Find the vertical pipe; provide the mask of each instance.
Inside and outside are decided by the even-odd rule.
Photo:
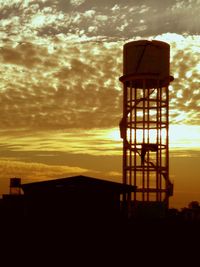
[[[159,147],[160,147],[159,152],[159,156],[158,163],[159,161],[158,167],[158,171],[157,169],[158,175],[158,186],[159,196],[158,200],[160,201],[161,196],[160,185],[161,176],[162,170],[162,88],[159,84],[159,125],[158,123],[159,131]]]
[[[163,103],[164,98],[163,95],[163,87],[160,87],[160,158],[159,175],[159,186],[160,192],[159,201],[163,200],[162,199],[162,190],[161,192],[162,186],[162,179],[163,167],[165,166],[162,166],[163,159],[163,155],[165,152],[166,151],[162,149],[163,147],[163,143],[165,139],[165,137],[163,141],[163,131],[165,131],[165,123],[163,119],[163,108],[164,110]]]
[[[156,142],[158,146],[158,150],[156,154],[156,171],[155,169],[156,173],[156,201],[158,201],[158,191],[157,193],[158,187],[158,176],[159,160],[159,155],[160,151],[159,148],[160,142],[159,135],[160,137],[159,132],[159,87],[157,84],[157,86],[156,93],[157,91],[156,100]],[[158,81],[157,82],[158,84]]]
[[[160,113],[161,118],[160,123],[160,143],[161,147],[166,145],[165,143],[166,141],[164,140],[166,140],[165,136],[163,136],[164,133],[166,129],[165,121],[163,119],[163,112],[165,107],[161,107],[163,106],[164,97],[163,92],[163,87],[161,87],[160,98],[161,99],[160,104],[161,108],[160,106],[160,111],[161,115]],[[162,159],[163,159],[163,152],[167,151],[162,149],[161,148],[160,155],[160,174],[159,172],[160,176],[160,187],[162,187],[162,178],[164,178],[163,173],[163,166],[165,170],[165,166],[166,166]],[[162,199],[162,194],[161,197]]]
[[[126,146],[127,136],[127,130],[126,133],[124,137],[123,138],[123,183],[127,184],[126,169],[127,150]],[[123,117],[125,126],[127,129],[127,88],[125,83],[124,85],[124,96],[123,101],[124,99],[123,108]]]
[[[123,183],[126,184],[127,184],[127,130],[126,130],[124,135],[123,138]],[[123,127],[125,127],[127,129],[127,82],[125,82],[123,88],[123,117],[124,123]],[[125,192],[123,195],[123,203],[126,210],[127,207],[127,196]]]
[[[129,159],[129,165],[130,169],[129,180],[129,184],[132,185],[132,150],[133,140],[132,136],[133,122],[134,124],[133,119],[133,115],[132,117],[133,111],[133,102],[132,93],[133,87],[131,82],[130,87],[130,93],[129,91],[130,99],[129,97],[130,101],[130,123],[129,121],[130,125],[130,147],[129,152],[130,150]]]
[[[142,103],[143,111],[143,138],[142,143],[145,144],[145,88],[146,90],[145,85],[145,78],[143,78],[143,85],[142,92],[143,96],[142,94],[143,99]],[[143,188],[142,195],[142,199],[144,202],[145,198],[145,191],[144,193],[145,185],[145,162],[143,162],[142,167],[142,190]]]
[[[159,168],[159,186],[160,188],[160,183],[162,182],[160,182],[162,178],[161,176],[163,171],[162,168],[162,164],[163,164],[162,160],[163,156],[163,149],[162,151],[163,140],[162,136],[163,130],[165,128],[162,128],[163,124],[162,126],[163,123],[162,118],[162,88],[163,87],[159,86],[160,94],[159,99],[160,97],[160,104],[159,102],[160,108],[160,123],[159,121],[160,127],[159,125],[160,131],[160,156],[159,163],[160,161]],[[158,195],[160,195],[159,197],[161,198],[161,193]]]
[[[148,87],[147,96],[147,143],[149,146],[150,140],[150,90]],[[148,150],[147,157],[147,201],[149,201],[149,175],[150,177],[149,168],[149,160],[150,160],[149,156],[149,152]]]
[[[166,178],[167,182],[166,184],[166,188],[168,191],[169,177],[169,91],[168,86],[165,87],[166,93]],[[167,201],[166,206],[167,204],[167,209],[169,205],[168,194],[166,197]]]
[[[136,131],[137,127],[137,103],[136,105],[137,99],[137,89],[135,86],[134,91],[134,107],[135,105],[134,112],[134,184],[136,187],[137,183],[137,176],[136,178],[137,172],[136,173],[137,164],[137,150],[136,152],[137,148],[137,129]],[[134,193],[134,201],[136,201],[136,190]]]

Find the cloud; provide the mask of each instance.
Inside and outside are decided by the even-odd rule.
[[[45,53],[47,56],[46,49],[42,49],[40,48],[38,52],[37,46],[31,43],[26,42],[22,43],[13,48],[13,47],[6,46],[2,47],[0,51],[3,63],[8,64],[14,64],[23,66],[28,68],[32,68],[36,66],[37,65],[42,64],[42,62],[40,58],[40,53],[42,53],[44,57]]]
[[[170,88],[170,103],[171,123],[185,123],[198,125],[199,123],[200,112],[199,107],[200,107],[199,94],[200,93],[199,84],[200,79],[199,76],[200,71],[199,58],[200,45],[199,44],[200,39],[199,36],[188,36],[182,37],[182,39],[176,42],[177,37],[179,40],[179,36],[175,34],[170,35],[170,41],[172,54],[171,59],[171,73],[176,77]]]
[[[41,45],[35,43],[23,42],[16,46],[6,45],[1,48],[1,54],[0,58],[2,65],[0,76],[1,80],[0,101],[0,111],[1,115],[0,122],[1,129],[28,129],[36,131],[45,130],[49,131],[56,130],[73,129],[112,128],[117,126],[122,114],[122,86],[118,79],[122,73],[122,50],[124,42],[120,41],[92,41],[75,43],[70,41],[66,41],[63,37],[56,37]],[[199,36],[182,36],[175,34],[166,34],[155,37],[157,39],[166,41],[171,44],[171,73],[176,77],[170,88],[170,123],[182,123],[199,124],[199,73],[200,69],[198,56],[200,51]]]
[[[8,192],[9,179],[13,177],[18,177],[22,178],[22,182],[24,183],[31,182],[38,180],[43,180],[55,178],[60,178],[75,175],[83,174],[88,172],[89,171],[83,168],[77,167],[75,167],[50,165],[39,163],[30,163],[18,161],[8,160],[0,160],[0,173],[1,191],[0,193],[4,192]]]
[[[74,6],[78,6],[84,3],[86,1],[84,0],[70,0],[70,3]]]
[[[52,37],[59,34],[64,34],[71,38],[75,35],[86,38],[99,37],[99,36],[108,38],[112,37],[124,39],[129,39],[136,35],[143,37],[170,32],[194,34],[199,34],[199,26],[200,19],[198,15],[200,4],[198,0],[188,1],[175,1],[169,0],[162,3],[158,0],[150,1],[145,0],[141,1],[137,4],[130,0],[124,1],[91,1],[78,0],[68,1],[61,0],[57,1],[56,0],[48,1],[37,0],[35,1],[4,1],[0,9],[2,15],[0,25],[4,39],[8,38],[13,40],[30,39],[44,38]]]
[[[119,130],[96,129],[90,130],[71,129],[65,132],[63,131],[50,131],[52,132],[45,131],[35,132],[31,133],[29,129],[25,131],[21,130],[18,132],[1,131],[0,146],[1,154],[0,156],[3,157],[19,158],[22,160],[35,161],[37,157],[40,163],[42,158],[43,161],[45,155],[48,157],[52,155],[52,157],[58,159],[57,154],[58,153],[60,157],[65,157],[65,154],[61,154],[68,152],[75,154],[87,154],[100,156],[111,155],[121,155],[122,151],[121,146],[122,146],[122,142],[120,138],[115,138],[116,134]],[[47,153],[48,155],[44,154]]]
[[[1,111],[0,125],[4,128],[25,128],[44,129],[49,130],[69,128],[101,128],[110,127],[116,125],[120,117],[121,107],[121,97],[122,93],[118,79],[120,75],[120,67],[121,49],[118,43],[103,43],[93,42],[74,45],[57,40],[54,42],[55,50],[48,53],[48,49],[34,44],[26,43],[20,44],[15,47],[3,47],[1,56],[3,65],[2,76],[2,89],[0,93]]]
[[[22,179],[22,183],[26,183],[45,180],[69,177],[77,175],[85,175],[108,180],[121,182],[121,173],[117,171],[106,171],[102,172],[101,170],[98,171],[94,169],[91,169],[91,164],[89,169],[73,166],[74,167],[62,165],[53,165],[41,163],[31,162],[25,162],[17,160],[11,160],[11,158],[7,160],[5,159],[0,159],[0,181],[1,187],[0,194],[8,193],[9,189],[9,182],[10,178],[15,177],[19,177]],[[93,159],[94,163],[96,161]]]
[[[81,173],[89,171],[87,170],[79,167],[59,166],[46,165],[41,163],[29,163],[17,161],[6,161],[2,160],[1,159],[0,164],[1,173],[5,173],[11,177],[15,175],[19,176],[20,177],[24,177],[27,179],[43,179],[49,177],[62,176],[68,174],[74,174]]]

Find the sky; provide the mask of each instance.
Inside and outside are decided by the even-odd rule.
[[[200,96],[200,27],[200,0],[187,0],[183,1],[169,0],[162,1],[158,0],[123,0],[119,1],[107,0],[23,0],[0,0],[0,194],[9,193],[9,178],[14,177],[21,177],[23,183],[79,175],[86,175],[118,182],[122,182],[122,141],[119,136],[118,124],[122,116],[122,84],[118,81],[122,73],[122,56],[123,46],[126,42],[143,39],[148,40],[161,40],[170,44],[170,73],[176,78],[169,87],[170,101],[170,178],[174,184],[174,195],[170,200],[170,206],[178,208],[186,206],[193,200],[200,201]]]

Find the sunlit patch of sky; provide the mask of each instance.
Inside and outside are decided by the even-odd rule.
[[[58,131],[48,133],[44,132],[38,132],[38,134],[30,135],[24,135],[20,136],[5,134],[7,135],[1,137],[1,144],[8,147],[11,151],[37,151],[41,153],[46,151],[51,152],[55,151],[64,152],[69,152],[75,154],[107,155],[122,155],[122,140],[120,139],[119,128],[113,128],[111,129],[101,129],[81,130],[74,129],[65,133]],[[169,139],[170,143],[170,151],[174,151],[180,149],[187,151],[188,150],[200,151],[199,143],[200,145],[200,126],[190,125],[170,125]]]

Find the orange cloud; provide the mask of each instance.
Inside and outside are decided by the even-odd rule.
[[[20,177],[22,178],[22,182],[29,182],[37,180],[43,180],[55,178],[65,177],[79,174],[83,174],[88,172],[88,170],[83,168],[77,167],[62,166],[50,165],[39,163],[30,163],[18,161],[8,160],[0,160],[0,168],[1,194],[4,192],[8,191],[8,187],[9,179],[13,177]]]
[[[28,42],[24,43],[18,44],[15,48],[6,46],[1,48],[1,56],[3,60],[4,63],[9,64],[13,64],[20,65],[24,66],[28,68],[32,68],[37,65],[40,64],[42,64],[42,62],[40,58],[40,53],[45,51],[47,49],[42,49],[40,48],[38,52],[37,46],[31,43],[26,43]]]
[[[38,130],[56,130],[78,128],[82,129],[95,128],[111,128],[117,126],[122,112],[122,87],[117,78],[122,74],[122,42],[108,42],[100,43],[96,42],[78,43],[75,45],[58,38],[59,39],[49,41],[49,46],[54,47],[52,51],[48,53],[48,49],[38,45],[27,43],[11,48],[6,47],[2,49],[2,71],[0,75],[2,81],[0,95],[0,110],[1,114],[0,123],[2,129],[11,128],[24,128]],[[181,37],[183,41],[169,40],[171,43],[171,73],[175,75],[175,80],[170,87],[170,123],[186,123],[199,124],[199,69],[198,52],[199,46],[198,37]],[[158,37],[164,39],[169,38],[169,34]],[[184,41],[184,50],[179,44]],[[172,35],[171,38],[179,36]]]

